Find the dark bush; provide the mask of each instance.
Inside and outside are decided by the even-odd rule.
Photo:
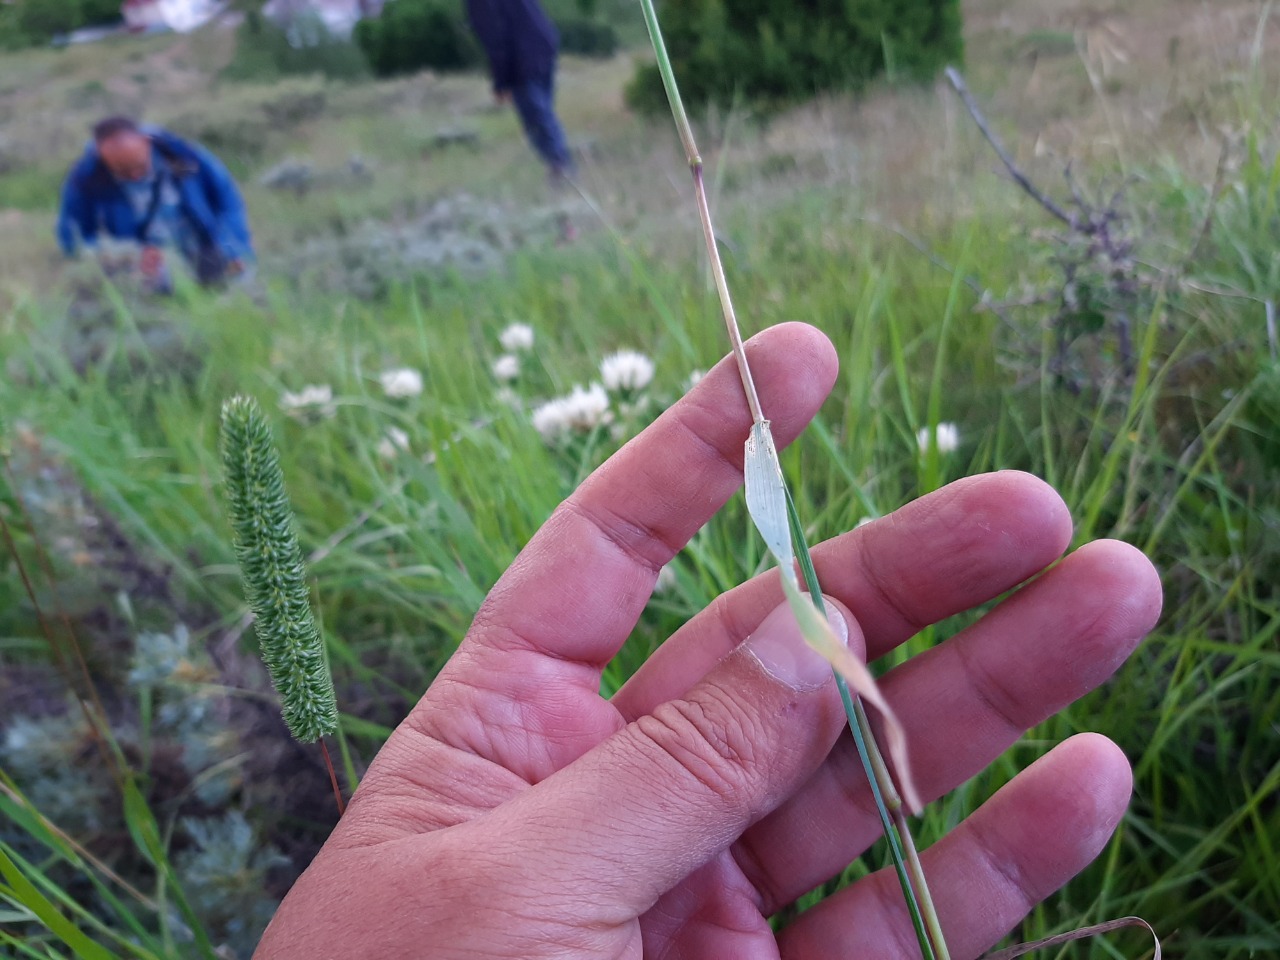
[[[11,4],[0,2],[0,50],[14,50],[47,43],[57,35],[66,33],[80,27],[102,25],[122,20],[120,0],[19,0]]]
[[[15,27],[18,33],[29,38],[34,42],[47,42],[56,35],[73,30],[82,23],[82,10],[79,0],[19,0],[16,9]]]
[[[694,104],[731,99],[736,93],[763,104],[807,97],[825,89],[856,88],[877,76],[924,78],[962,55],[960,0],[664,0],[659,11],[668,48],[683,97]],[[666,110],[666,101],[657,65],[640,66],[627,91],[629,104],[642,111]]]
[[[607,23],[577,17],[557,19],[556,23],[560,36],[562,52],[591,57],[608,58],[614,55],[618,47],[618,36],[613,27]]]
[[[113,24],[122,21],[122,3],[118,0],[79,0],[79,7],[80,13],[78,26],[89,26]]]
[[[444,71],[466,70],[482,63],[480,49],[470,30],[459,0],[389,0],[380,17],[361,21],[355,30],[355,38],[373,70],[378,76],[389,76],[429,69]]]

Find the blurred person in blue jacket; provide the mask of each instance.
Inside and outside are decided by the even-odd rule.
[[[114,116],[95,124],[92,141],[72,168],[64,184],[56,235],[65,254],[75,256],[81,249],[96,250],[101,236],[138,244],[141,249],[139,265],[147,282],[159,293],[172,290],[172,276],[165,258],[165,249],[177,252],[186,262],[198,283],[207,286],[246,276],[253,270],[254,254],[243,198],[227,168],[207,150],[160,128],[140,125],[128,117]]]
[[[553,181],[559,181],[573,174],[573,165],[565,135],[554,110],[554,79],[559,40],[556,29],[536,0],[465,0],[469,22],[487,54],[495,97],[501,103],[513,102],[531,144],[547,165]]]

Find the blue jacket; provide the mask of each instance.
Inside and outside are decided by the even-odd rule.
[[[550,80],[554,73],[559,39],[557,31],[536,0],[465,0],[469,21],[486,52],[495,91],[504,92],[523,82],[538,80]]]
[[[174,174],[182,208],[202,243],[212,247],[228,259],[252,259],[253,247],[244,204],[238,188],[225,166],[205,149],[158,128],[145,128],[156,151],[166,159]],[[101,160],[92,142],[80,160],[73,166],[63,186],[57,233],[59,243],[66,255],[74,255],[81,245],[95,245],[101,231],[116,239],[137,240],[141,223],[124,192]]]

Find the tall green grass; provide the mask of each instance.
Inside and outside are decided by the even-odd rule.
[[[994,767],[930,809],[921,826],[922,842],[933,840],[1052,743],[1077,730],[1098,730],[1116,739],[1137,765],[1136,802],[1106,856],[1024,924],[1026,940],[1123,913],[1152,918],[1173,956],[1243,958],[1279,950],[1280,889],[1273,862],[1280,836],[1280,754],[1273,726],[1280,709],[1275,530],[1277,480],[1264,452],[1276,444],[1275,425],[1251,419],[1250,393],[1269,368],[1260,349],[1190,368],[1185,358],[1238,340],[1261,346],[1251,315],[1223,297],[1181,298],[1136,321],[1140,376],[1074,397],[1046,378],[1020,385],[1006,369],[1000,322],[951,276],[906,253],[829,196],[817,232],[805,198],[749,233],[730,269],[753,328],[800,317],[826,330],[840,350],[844,372],[814,426],[784,457],[812,535],[832,535],[964,474],[999,468],[1030,469],[1061,489],[1077,520],[1077,541],[1113,534],[1143,547],[1163,570],[1168,597],[1164,624],[1109,685],[1030,733]],[[0,348],[11,364],[0,393],[10,433],[21,424],[57,455],[142,547],[173,566],[186,593],[216,613],[211,636],[243,616],[220,500],[216,444],[218,403],[238,390],[255,393],[274,418],[313,570],[339,690],[374,689],[394,705],[415,697],[453,648],[485,592],[557,502],[617,444],[608,438],[569,454],[543,445],[522,414],[499,401],[487,364],[500,352],[495,336],[512,319],[533,324],[540,342],[517,388],[529,403],[589,380],[605,351],[644,344],[656,355],[655,409],[676,397],[689,373],[721,355],[715,303],[693,262],[607,246],[525,256],[503,278],[434,284],[429,302],[407,289],[386,309],[276,297],[264,308],[235,297],[175,303],[171,313],[201,361],[172,370],[137,351],[128,307],[122,303],[116,360],[78,375],[67,367],[47,316],[34,307],[9,319]],[[10,825],[39,851],[33,860],[6,850],[4,934],[14,956],[95,956],[42,905],[41,896],[87,936],[122,956],[178,956],[163,938],[171,917],[153,907],[176,894],[161,832],[142,849],[153,885],[132,900],[18,801],[18,783],[2,802]],[[656,598],[604,681],[614,687],[680,622],[767,559],[749,536],[744,508],[734,501],[677,558],[675,587]],[[938,252],[967,274],[1015,277],[1019,252],[982,242],[991,225],[977,222],[937,238]],[[309,383],[332,384],[338,401],[335,417],[304,425],[272,410],[273,398]],[[47,877],[54,862],[111,892],[112,915],[81,918]],[[369,758],[398,716],[374,705],[342,720],[358,757]],[[428,387],[419,398],[389,400],[378,390],[377,373],[400,364],[423,369]],[[943,419],[958,424],[963,441],[955,454],[920,457],[914,433]],[[1135,956],[1147,948],[1136,934],[1062,955]],[[374,449],[393,424],[409,433],[412,452],[387,462]],[[33,625],[12,592],[0,636],[31,637]],[[906,652],[938,642],[973,619],[971,613],[923,633]],[[38,659],[35,644],[6,641],[0,653],[11,661]],[[875,852],[849,871],[846,880],[879,863]],[[129,931],[147,931],[139,947],[122,945]]]
[[[930,843],[1064,735],[1088,729],[1111,735],[1136,765],[1135,803],[1105,855],[1022,926],[1023,941],[1126,913],[1151,918],[1172,957],[1232,960],[1280,955],[1280,735],[1280,536],[1280,372],[1267,344],[1264,303],[1279,296],[1275,237],[1280,166],[1274,144],[1255,134],[1217,199],[1174,167],[1142,172],[1134,205],[1160,211],[1166,231],[1154,244],[1181,252],[1212,212],[1188,285],[1162,286],[1133,324],[1136,377],[1106,376],[1077,394],[1056,387],[1046,364],[1055,343],[1043,310],[1014,312],[1012,329],[961,281],[972,276],[997,293],[1046,279],[1032,211],[1010,200],[926,211],[917,227],[944,270],[875,225],[858,199],[826,185],[749,198],[721,218],[728,270],[747,332],[797,318],[821,327],[837,345],[843,370],[831,400],[782,460],[811,540],[838,533],[965,474],[1012,467],[1042,475],[1063,493],[1077,522],[1076,542],[1115,535],[1144,549],[1164,573],[1165,620],[1111,683],[1028,734],[999,762],[928,809],[917,836]],[[217,439],[220,402],[242,391],[262,399],[282,448],[355,766],[368,760],[460,640],[484,594],[558,502],[624,438],[605,435],[553,450],[528,427],[527,406],[590,380],[607,351],[642,346],[658,362],[649,413],[677,398],[688,375],[723,355],[717,308],[692,241],[641,231],[639,237],[522,254],[490,278],[436,277],[373,304],[276,288],[263,301],[192,294],[155,306],[116,296],[100,359],[79,372],[69,359],[81,336],[56,298],[30,299],[0,318],[0,449],[15,467],[34,464],[55,477],[18,470],[0,482],[0,509],[45,610],[68,609],[91,664],[132,696],[141,745],[158,722],[147,690],[124,684],[121,652],[75,614],[109,586],[67,552],[43,519],[29,530],[18,507],[37,494],[85,495],[147,562],[170,571],[173,607],[113,595],[136,633],[173,630],[187,616],[199,647],[239,633],[245,614],[222,504]],[[117,752],[118,778],[102,777],[119,810],[125,837],[66,831],[27,799],[41,785],[0,772],[0,957],[209,957],[215,910],[193,887],[192,835],[174,810],[151,804],[146,786],[155,772],[144,750]],[[675,560],[673,587],[655,597],[604,678],[605,692],[616,689],[679,623],[768,561],[736,499]],[[12,558],[0,565],[0,664],[16,676],[47,674],[49,653]],[[511,409],[489,371],[498,332],[515,319],[534,326],[539,344],[516,386],[526,410]],[[335,390],[335,416],[299,424],[278,407],[281,393],[319,382]],[[1150,945],[1137,933],[1062,948],[1055,956],[1141,957]],[[425,371],[423,396],[395,401],[381,394],[377,373],[404,364]],[[942,421],[958,424],[962,443],[954,454],[920,456],[915,434]],[[244,793],[256,844],[274,844],[314,824],[278,824]],[[940,642],[976,618],[975,611],[924,631],[891,661]],[[386,460],[377,443],[393,425],[409,434],[411,452]],[[827,890],[881,865],[876,848]],[[1265,130],[1267,102],[1249,97],[1240,111]],[[246,680],[230,702],[247,711],[263,693]],[[988,181],[964,173],[967,196],[998,196]],[[198,674],[185,687],[192,698],[213,694],[216,682]],[[37,548],[48,550],[58,590],[40,577]],[[1104,353],[1106,343],[1084,336],[1072,349]],[[265,862],[245,860],[245,875],[259,883]]]

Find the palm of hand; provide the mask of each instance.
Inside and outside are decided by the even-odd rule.
[[[878,825],[832,684],[801,690],[776,681],[759,658],[735,649],[754,632],[767,633],[782,595],[775,574],[759,577],[722,597],[674,635],[610,702],[598,696],[600,672],[634,626],[660,568],[735,490],[741,479],[741,442],[749,420],[731,365],[722,363],[695,390],[587,481],[551,518],[494,588],[456,654],[377,758],[337,831],[286,901],[257,953],[258,957],[727,957],[910,956],[916,948],[892,875],[876,874],[830,898],[776,937],[765,918],[838,872],[879,834]],[[1160,586],[1144,557],[1121,544],[1103,542],[1081,549],[964,632],[891,672],[883,687],[908,728],[916,781],[928,800],[985,767],[1026,729],[1107,678],[1156,619]],[[877,657],[932,623],[995,597],[1052,564],[1070,540],[1070,520],[1056,494],[1026,474],[999,474],[963,481],[814,550],[823,588],[844,609],[852,644]],[[924,856],[953,957],[974,957],[1099,852],[1127,802],[1130,772],[1119,750],[1098,736],[1070,740],[1029,769]],[[829,344],[811,328],[789,325],[768,331],[749,344],[761,394],[780,442],[794,438],[830,388],[836,367]]]

